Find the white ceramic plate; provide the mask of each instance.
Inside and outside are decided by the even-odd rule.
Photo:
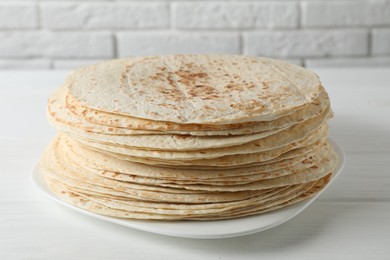
[[[240,236],[254,233],[266,230],[279,225],[291,219],[297,215],[310,205],[325,189],[311,198],[284,208],[264,214],[228,220],[208,221],[166,221],[144,220],[131,220],[105,216],[97,214],[78,208],[59,199],[49,188],[42,176],[39,167],[35,167],[32,173],[32,181],[37,188],[45,195],[49,198],[78,212],[98,219],[110,222],[132,228],[149,232],[171,236],[191,238],[220,238]],[[329,140],[339,157],[339,161],[331,180],[328,184],[326,188],[334,181],[340,173],[344,165],[344,154],[341,148],[333,140]]]

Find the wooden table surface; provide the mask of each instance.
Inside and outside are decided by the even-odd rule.
[[[72,211],[49,200],[36,191],[30,181],[30,174],[41,153],[55,133],[46,121],[45,114],[46,101],[51,92],[61,84],[67,71],[0,71],[0,223],[0,259],[181,259],[369,259],[390,259],[390,69],[316,69],[330,95],[335,115],[331,122],[331,135],[343,148],[346,154],[346,165],[340,177],[322,194],[318,200],[302,213],[288,222],[272,229],[252,235],[227,239],[203,240],[176,238],[152,234],[99,221]]]

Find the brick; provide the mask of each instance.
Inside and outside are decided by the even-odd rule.
[[[216,29],[239,28],[290,28],[297,27],[298,23],[298,5],[294,2],[260,2],[248,1],[242,2],[211,1],[207,2],[186,2],[173,4],[174,26],[178,28],[189,29],[207,29],[211,28]]]
[[[364,30],[352,29],[350,30],[323,30],[315,31],[311,30],[307,31],[280,31],[248,32],[244,34],[244,54],[253,55],[277,57],[313,57],[336,56],[342,56],[365,55],[368,53],[368,32]]]
[[[192,33],[150,32],[142,32],[136,33],[124,32],[122,33],[118,33],[118,48],[119,56],[123,57],[127,56],[146,55],[152,55],[178,53],[236,53],[240,53],[240,39],[238,33]]]
[[[372,33],[372,54],[390,54],[390,29],[374,29]]]
[[[368,9],[368,14],[367,14],[369,18],[367,22],[367,25],[390,25],[390,0],[373,0],[369,1],[370,5]]]
[[[169,9],[167,3],[151,2],[146,2],[142,3],[136,2],[99,2],[95,3],[91,2],[72,2],[70,3],[64,2],[58,3],[42,3],[41,8],[42,24],[44,28],[57,29],[80,29],[78,28],[95,29],[126,28],[164,28],[169,26]]]
[[[307,27],[319,27],[342,26],[357,26],[361,25],[365,26],[378,25],[386,25],[390,24],[390,0],[379,0],[357,1],[352,0],[348,1],[310,1],[302,3],[302,26]]]
[[[0,32],[0,57],[20,57],[24,58],[29,57],[55,57],[78,58],[108,58],[113,56],[113,42],[111,33],[95,32],[40,32]]]
[[[339,67],[383,67],[385,66],[390,67],[390,57],[367,57],[363,58],[343,58],[321,59],[309,59],[305,60],[305,66],[308,67],[332,67],[330,68]]]
[[[51,67],[51,61],[47,59],[0,59],[0,69],[5,70],[24,69],[35,70],[50,69]]]
[[[38,13],[37,8],[35,3],[31,2],[32,3],[26,2],[0,2],[0,29],[23,29],[38,28]]]
[[[75,69],[77,68],[86,66],[97,63],[103,61],[100,59],[87,59],[89,60],[81,59],[83,60],[77,59],[62,59],[58,60],[54,60],[53,63],[53,68],[56,69]]]

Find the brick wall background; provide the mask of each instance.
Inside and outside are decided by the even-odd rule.
[[[390,0],[310,0],[306,1],[290,0],[267,1],[263,0],[237,1],[174,0],[118,1],[70,1],[52,0],[8,1],[0,0],[0,69],[69,69],[106,59],[129,56],[177,53],[230,53],[273,57],[285,59],[298,64],[311,67],[328,66],[390,66]]]

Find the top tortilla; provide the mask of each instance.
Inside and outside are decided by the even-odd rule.
[[[307,105],[315,100],[320,92],[320,81],[315,74],[303,68],[280,61],[271,59],[229,55],[167,55],[161,56],[132,58],[101,63],[77,70],[67,77],[65,84],[69,87],[69,93],[83,106],[102,111],[156,121],[163,121],[184,124],[229,124],[260,121],[270,121],[291,113],[296,110]]]

